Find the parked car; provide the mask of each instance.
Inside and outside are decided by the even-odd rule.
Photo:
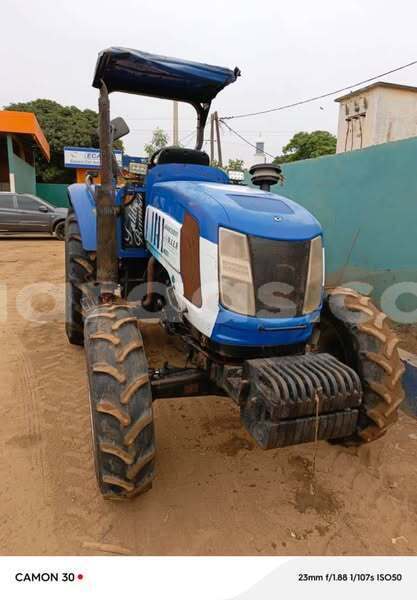
[[[41,233],[53,235],[60,240],[64,240],[65,236],[65,220],[67,213],[67,208],[55,207],[44,200],[34,195],[24,193],[0,192],[0,235],[5,233],[10,234],[37,233]]]

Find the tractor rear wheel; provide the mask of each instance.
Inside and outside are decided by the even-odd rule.
[[[398,350],[399,340],[388,325],[386,315],[375,307],[370,298],[348,288],[337,287],[327,290],[321,318],[318,351],[331,354],[355,370],[361,379],[363,390],[363,397],[356,435],[345,442],[356,444],[372,441],[382,436],[397,419],[398,408],[404,397],[401,379],[404,369]]]
[[[83,298],[92,296],[96,270],[95,263],[91,255],[83,249],[77,217],[70,207],[67,217],[65,227],[65,277],[66,283],[65,304],[66,332],[69,342],[76,345],[83,345],[84,336],[83,331]]]
[[[96,472],[99,487],[104,497],[111,499],[126,499],[140,494],[151,488],[154,475],[155,447],[151,388],[148,373],[148,367],[141,336],[135,319],[123,305],[103,304],[87,311],[85,318],[85,346],[89,379],[91,420]]]

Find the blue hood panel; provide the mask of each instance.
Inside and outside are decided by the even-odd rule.
[[[200,222],[200,236],[218,244],[218,227],[223,226],[246,234],[278,240],[301,240],[310,239],[322,233],[320,224],[305,208],[286,198],[272,193],[255,190],[249,187],[202,181],[166,181],[152,185],[152,204],[167,213],[178,221],[182,223],[184,210],[188,211]]]

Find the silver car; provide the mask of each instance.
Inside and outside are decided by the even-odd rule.
[[[65,220],[67,213],[67,209],[53,206],[44,200],[33,195],[24,193],[0,192],[0,235],[5,234],[39,234],[52,235],[60,240],[64,240],[65,236]]]

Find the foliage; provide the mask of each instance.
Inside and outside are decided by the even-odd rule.
[[[329,132],[318,130],[311,132],[299,132],[294,135],[286,146],[284,146],[282,155],[275,158],[274,162],[279,164],[281,163],[292,162],[336,153],[336,137]]]
[[[236,159],[238,158],[234,159],[229,159],[228,163],[226,167],[226,170],[230,170],[241,171],[244,169],[244,161],[241,159]]]
[[[150,143],[146,144],[144,148],[147,155],[150,157],[157,151],[167,146],[168,142],[168,135],[165,131],[158,127],[153,131],[152,139]]]
[[[226,171],[230,170],[234,170],[239,171],[244,170],[244,161],[240,159],[229,159],[228,164],[222,168]],[[215,159],[210,163],[212,167],[220,168],[220,165],[218,160]]]
[[[63,146],[98,147],[97,129],[98,125],[98,112],[88,109],[82,110],[74,106],[63,106],[51,99],[39,99],[27,102],[13,103],[5,107],[6,110],[34,112],[50,146],[51,158],[49,164],[37,149],[35,153],[37,180],[44,183],[67,183],[74,180],[74,170],[64,168]],[[114,148],[123,149],[123,143],[119,140],[114,143]]]

